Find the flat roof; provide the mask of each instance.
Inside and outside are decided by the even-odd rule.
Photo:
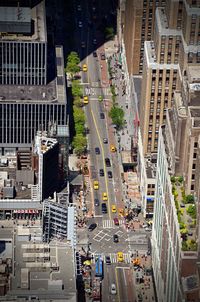
[[[15,34],[3,32],[0,33],[0,40],[7,41],[27,41],[25,42],[32,41],[37,41],[46,42],[47,40],[46,23],[46,19],[45,6],[44,1],[42,1],[39,3],[31,9],[31,18],[34,22],[34,31],[32,35],[21,34]],[[11,19],[11,15],[15,14],[13,11],[11,14],[11,9],[8,17],[7,15],[7,18]],[[29,16],[29,14],[27,10],[27,19]],[[24,19],[25,18],[23,13],[22,15]],[[5,15],[4,18],[6,18]],[[17,9],[19,8],[14,8]],[[3,14],[3,9],[2,12]]]
[[[27,7],[1,7],[0,5],[0,22],[18,22],[16,23],[30,22],[31,20],[31,9]]]

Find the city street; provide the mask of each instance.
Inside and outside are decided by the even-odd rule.
[[[90,232],[85,232],[85,227],[78,230],[78,241],[77,250],[81,251],[82,248],[92,256],[92,266],[95,270],[95,257],[100,255],[104,262],[104,277],[102,283],[102,301],[135,302],[136,291],[134,283],[134,272],[132,264],[133,257],[139,254],[146,254],[148,249],[148,238],[147,233],[136,224],[136,230],[128,230],[125,224],[124,218],[119,216],[119,209],[125,209],[125,201],[122,180],[122,166],[120,153],[122,146],[130,149],[130,143],[129,134],[126,127],[126,132],[120,144],[118,144],[118,138],[108,113],[112,105],[112,99],[109,84],[109,76],[107,70],[107,57],[102,59],[102,55],[105,55],[103,32],[98,29],[101,22],[100,17],[105,15],[104,7],[95,2],[95,7],[86,1],[81,3],[81,11],[79,1],[75,1],[74,8],[75,10],[79,9],[76,19],[76,43],[79,54],[82,59],[81,66],[87,64],[87,72],[81,71],[81,84],[83,88],[84,96],[88,96],[89,102],[84,108],[86,116],[86,125],[89,130],[87,135],[88,145],[88,159],[90,174],[90,193],[87,197],[89,199],[89,210],[87,226],[96,223],[97,227]],[[123,107],[127,115],[129,111],[126,107],[126,96],[123,91],[122,83],[116,78],[116,84],[119,88],[119,98],[121,97],[125,104]],[[116,295],[111,294],[111,285],[114,283],[116,287]],[[123,261],[119,262],[117,252],[123,252]],[[107,204],[107,213],[103,213],[102,203]],[[115,225],[114,220],[117,216],[119,220],[119,226]],[[108,256],[110,260],[110,265],[105,263]],[[115,152],[111,152],[111,146],[115,146]],[[119,242],[114,242],[114,236],[117,236]],[[106,163],[105,158],[110,159],[110,164]],[[119,69],[116,74],[119,79],[120,76]],[[98,182],[98,186],[94,187],[94,182]],[[108,172],[112,174],[108,178]],[[95,22],[92,21],[95,15]]]

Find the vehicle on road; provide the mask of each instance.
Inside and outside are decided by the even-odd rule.
[[[94,190],[98,190],[99,188],[99,182],[98,181],[94,181],[93,186]]]
[[[108,139],[106,138],[104,138],[103,141],[103,143],[107,144],[108,143]]]
[[[95,51],[93,51],[93,57],[97,57],[97,52]]]
[[[77,10],[79,11],[83,10],[81,8],[81,5],[77,5]]]
[[[108,172],[108,178],[112,178],[112,171],[108,171],[107,174]]]
[[[124,209],[120,208],[118,211],[120,216],[123,217],[124,215]]]
[[[83,27],[81,26],[83,26],[81,21],[78,22],[78,27],[81,28]]]
[[[120,242],[119,241],[118,235],[116,234],[114,234],[113,237],[113,241],[116,243]]]
[[[81,47],[84,48],[86,47],[86,45],[84,41],[81,42]]]
[[[96,45],[97,44],[97,40],[95,39],[93,39],[93,44]]]
[[[110,256],[106,256],[105,259],[106,264],[109,265],[111,264],[111,261]]]
[[[105,214],[107,213],[107,207],[106,203],[102,203],[101,207],[102,205],[102,213]]]
[[[82,70],[84,71],[82,72],[87,72],[88,68],[87,70],[87,65],[85,64],[83,64]]]
[[[99,206],[100,203],[98,198],[95,198],[94,201],[95,206]]]
[[[103,192],[102,197],[103,201],[107,201],[108,199],[107,193],[105,192]]]
[[[89,99],[88,96],[84,96],[83,98],[83,102],[84,104],[88,104],[89,103]]]
[[[124,256],[122,252],[118,252],[117,255],[117,261],[119,262],[123,262],[124,260]]]
[[[119,226],[119,220],[116,216],[113,220],[115,225],[118,226]]]
[[[110,145],[110,151],[112,152],[116,152],[116,147],[114,145]]]
[[[88,227],[88,231],[93,231],[97,226],[97,224],[95,223],[94,223],[90,224],[90,226]]]
[[[112,295],[116,295],[117,293],[116,286],[113,282],[111,285],[111,293]]]
[[[98,155],[100,154],[100,150],[99,147],[96,147],[95,150],[95,154]]]
[[[104,176],[104,170],[102,169],[99,170],[99,175],[102,176]]]
[[[107,167],[111,167],[111,163],[109,158],[105,158],[105,163]]]
[[[95,260],[95,277],[103,278],[103,260],[100,255],[96,257]]]
[[[116,213],[117,212],[116,205],[112,205],[112,206],[111,210],[112,208],[112,213]]]
[[[100,119],[105,119],[105,114],[102,112],[100,112]]]
[[[103,96],[99,95],[98,98],[98,99],[101,103],[103,100]]]

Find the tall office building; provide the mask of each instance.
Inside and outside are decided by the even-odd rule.
[[[200,32],[199,21],[200,13],[199,9],[200,5],[197,1],[174,1],[168,0],[166,3],[166,8],[156,8],[155,27],[153,41],[146,41],[144,48],[143,80],[142,83],[142,94],[140,106],[140,122],[144,151],[144,155],[157,152],[158,146],[158,138],[159,126],[165,123],[166,118],[165,109],[172,107],[172,100],[174,91],[181,88],[185,71],[187,65],[199,65],[200,59]]]
[[[46,25],[45,6],[43,1],[32,7],[21,7],[19,2],[16,1],[16,6],[0,6],[0,85],[45,85],[47,81],[47,44]]]
[[[124,38],[124,45],[127,63],[129,75],[141,74],[143,69],[144,42],[152,40],[152,35],[154,31],[155,21],[155,15],[156,7],[165,6],[166,1],[160,0],[143,0],[139,1],[135,0],[126,0],[125,5],[125,15],[123,24],[124,30],[123,28]]]

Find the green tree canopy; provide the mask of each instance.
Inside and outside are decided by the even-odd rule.
[[[83,124],[77,123],[76,125],[75,123],[75,128],[76,134],[82,134],[82,136],[85,132],[85,128]]]
[[[72,83],[72,95],[75,97],[82,97],[83,95],[82,86],[81,88],[80,81],[78,80],[73,80]]]
[[[75,97],[73,102],[74,106],[78,107],[82,107],[83,106],[83,102],[81,98],[78,96]]]
[[[105,38],[108,39],[106,40],[113,39],[115,34],[114,33],[114,28],[112,27],[106,27],[105,30]]]
[[[74,106],[73,105],[74,115],[74,120],[75,124],[79,124],[84,125],[85,123],[85,116],[83,111],[82,108],[81,108]]]
[[[80,71],[80,67],[77,65],[80,63],[80,59],[78,55],[75,51],[71,51],[67,58],[67,60],[66,71],[72,75],[73,75],[78,72]]]
[[[81,155],[85,150],[87,145],[87,141],[86,137],[82,136],[84,135],[78,134],[74,137],[72,144],[73,147],[75,152],[77,155]]]
[[[125,120],[124,119],[124,113],[123,109],[116,106],[113,106],[110,111],[109,114],[110,118],[111,117],[113,124],[115,124],[117,128],[117,129],[121,129],[124,125]]]

